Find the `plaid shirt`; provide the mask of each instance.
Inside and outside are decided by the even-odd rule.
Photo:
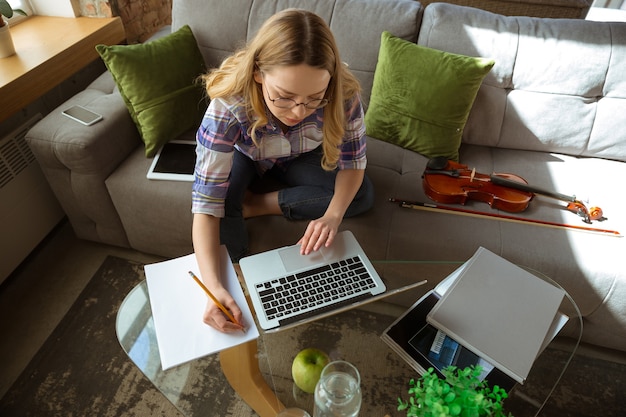
[[[209,214],[219,217],[224,217],[224,203],[228,187],[233,157],[233,153],[236,149],[256,161],[260,174],[275,166],[280,166],[302,154],[313,150],[322,144],[323,109],[319,109],[284,134],[271,116],[267,125],[256,131],[259,146],[255,145],[248,133],[251,121],[246,114],[244,102],[241,96],[227,99],[215,99],[211,101],[196,135],[197,141],[195,175],[192,193],[192,212]],[[366,154],[365,127],[363,123],[363,110],[360,97],[346,103],[346,112],[347,124],[341,148],[338,169],[366,169]]]

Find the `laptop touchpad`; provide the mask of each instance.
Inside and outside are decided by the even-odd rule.
[[[325,259],[321,251],[316,251],[306,255],[300,255],[300,245],[294,245],[279,250],[280,257],[287,272],[292,272],[315,267],[322,263],[325,263]]]

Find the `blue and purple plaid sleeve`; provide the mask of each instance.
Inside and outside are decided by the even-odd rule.
[[[338,164],[339,169],[365,169],[367,164],[366,153],[366,144],[364,118],[364,113],[360,97],[356,96],[354,99],[347,103],[346,108],[346,117],[347,123],[345,131],[343,144],[341,146],[340,158]]]
[[[221,100],[213,100],[210,105],[196,134],[196,163],[194,173],[195,177],[192,189],[192,212],[209,214],[219,217],[224,217],[224,203],[229,184],[229,179],[232,165],[234,146],[242,134],[239,122],[230,109],[225,106]]]

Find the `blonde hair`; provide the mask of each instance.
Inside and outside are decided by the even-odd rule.
[[[332,75],[325,97],[329,99],[329,103],[324,109],[323,139],[322,146],[323,151],[322,166],[326,171],[336,169],[340,153],[339,147],[346,129],[345,102],[353,98],[360,90],[359,82],[340,59],[339,52],[333,34],[324,20],[312,12],[296,9],[288,9],[275,14],[264,23],[254,38],[243,48],[224,60],[220,67],[202,76],[208,96],[212,99],[242,95],[246,104],[246,112],[252,123],[248,133],[256,143],[256,130],[268,123],[262,91],[254,78],[255,71],[271,71],[273,67],[305,64],[315,68],[327,70]]]

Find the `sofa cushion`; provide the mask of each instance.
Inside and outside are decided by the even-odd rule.
[[[191,235],[192,225],[191,200],[191,182],[150,180],[145,177],[151,162],[145,157],[140,145],[129,156],[105,181],[106,188],[110,194],[110,199],[118,212],[131,247],[142,252],[160,255],[171,258],[188,254],[193,252]],[[193,140],[196,130],[191,130],[180,136],[184,140]]]
[[[368,0],[314,1],[290,0],[252,0],[240,2],[226,2],[222,0],[174,0],[172,4],[172,29],[175,30],[189,23],[198,42],[199,47],[209,68],[217,67],[225,58],[233,53],[243,42],[251,39],[256,33],[265,20],[280,10],[291,7],[313,11],[329,23],[342,58],[361,82],[363,104],[368,106],[377,58],[380,34],[386,30],[401,38],[416,42],[423,10],[421,2],[413,0],[396,0],[392,1]],[[218,13],[198,13],[198,10],[218,10]]]
[[[445,3],[434,3],[426,8],[417,44],[453,53],[479,56],[489,54],[497,63],[486,77],[479,91],[463,134],[463,143],[485,146],[611,159],[626,161],[626,132],[622,118],[615,115],[626,114],[626,79],[623,75],[626,65],[626,22],[596,22],[579,19],[545,19],[520,16],[503,16],[470,7],[463,7]]]
[[[394,36],[387,32],[383,32],[369,109],[365,118],[368,135],[391,142],[429,157],[442,156],[458,161],[462,132],[478,90],[484,77],[494,65],[494,61],[486,58],[477,58],[444,52],[414,44]]]
[[[162,145],[189,129],[198,125],[204,111],[202,86],[195,80],[204,70],[204,62],[199,50],[194,36],[189,26],[185,26],[165,37],[147,43],[135,45],[117,45],[111,46],[97,45],[96,49],[101,56],[114,79],[145,144],[145,153],[147,157],[153,156]]]

